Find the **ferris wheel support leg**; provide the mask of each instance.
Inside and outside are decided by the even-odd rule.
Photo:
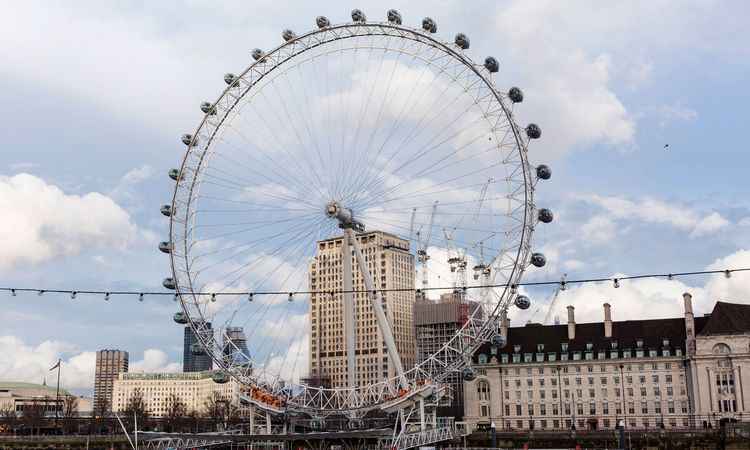
[[[408,385],[399,354],[395,344],[393,333],[382,306],[382,294],[378,291],[376,291],[372,277],[368,269],[362,252],[352,230],[348,227],[345,231],[353,248],[361,274],[375,313],[378,324],[383,336],[388,354],[394,366],[401,385],[405,389]]]
[[[347,386],[351,388],[356,388],[356,364],[355,347],[356,335],[355,313],[353,287],[353,275],[351,253],[352,239],[348,233],[345,233],[345,239],[343,239],[342,248],[343,289],[344,332],[346,341],[347,369]]]

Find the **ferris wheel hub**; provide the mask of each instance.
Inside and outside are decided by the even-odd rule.
[[[358,232],[365,232],[365,227],[363,223],[354,219],[354,215],[351,209],[343,206],[338,201],[331,201],[326,205],[325,212],[329,218],[337,219],[339,223],[339,228],[346,229],[350,228]]]

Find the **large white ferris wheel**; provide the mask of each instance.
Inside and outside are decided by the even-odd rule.
[[[242,72],[223,76],[227,86],[215,101],[201,103],[202,119],[194,132],[181,136],[187,149],[181,167],[169,173],[175,184],[172,203],[161,208],[170,219],[170,240],[159,245],[171,257],[172,274],[163,284],[175,290],[182,307],[174,320],[191,326],[200,343],[192,348],[195,354],[208,353],[218,368],[217,383],[234,378],[270,407],[323,414],[327,411],[366,411],[440,383],[453,372],[472,379],[471,356],[483,342],[505,345],[497,330],[500,318],[512,304],[527,309],[530,301],[515,289],[527,265],[544,266],[544,255],[531,252],[530,237],[538,222],[551,222],[552,212],[535,208],[533,194],[537,180],[551,177],[548,166],[531,167],[527,159],[527,143],[542,134],[537,124],[520,127],[514,121],[514,107],[524,100],[520,88],[498,89],[493,81],[500,63],[490,56],[478,65],[468,56],[469,38],[460,32],[451,43],[435,38],[436,22],[426,17],[419,28],[404,26],[399,12],[390,10],[384,22],[368,21],[360,10],[353,10],[351,22],[335,25],[318,16],[315,30],[299,35],[286,29],[281,46],[267,52],[256,49],[250,55],[254,61]],[[352,332],[357,320],[353,313],[352,277],[360,277],[366,290],[356,298],[374,311],[375,324],[396,372],[382,379],[335,388],[305,381],[310,364],[311,296],[315,291],[308,275],[318,251],[317,241],[343,236],[343,254],[353,254],[353,263],[341,269],[340,287],[323,298],[342,306],[347,330],[340,336],[342,354],[354,355]],[[411,239],[407,254],[415,267],[412,296],[435,297],[447,285],[478,305],[453,337],[424,361],[404,365],[393,341],[393,313],[382,306],[394,290],[369,270],[356,237],[372,230]],[[342,370],[357,370],[351,356]],[[470,290],[472,285],[497,286]]]

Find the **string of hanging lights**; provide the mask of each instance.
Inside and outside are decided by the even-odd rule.
[[[233,292],[182,292],[178,293],[161,291],[104,290],[82,289],[59,289],[16,287],[0,287],[0,291],[8,292],[12,296],[16,296],[20,293],[36,293],[40,296],[47,294],[68,294],[73,301],[79,295],[103,295],[105,301],[109,301],[112,296],[136,296],[140,302],[144,301],[146,296],[172,296],[174,301],[178,300],[180,295],[203,296],[209,297],[212,302],[216,301],[217,296],[246,296],[251,303],[255,296],[271,295],[286,295],[291,303],[297,295],[325,294],[364,293],[368,291],[360,289],[327,291],[314,291],[310,290],[294,291],[255,291]],[[733,273],[750,271],[750,267],[742,268],[665,273],[653,273],[628,276],[569,279],[563,277],[558,281],[534,281],[511,284],[506,283],[468,286],[460,288],[464,291],[487,288],[504,288],[509,287],[514,294],[519,287],[559,286],[562,291],[572,285],[580,285],[594,283],[611,282],[614,288],[619,288],[623,281],[645,279],[664,279],[669,280],[693,276],[723,274],[725,278],[730,279]],[[396,292],[410,292],[421,293],[427,291],[443,291],[452,290],[456,288],[447,286],[441,287],[377,289],[379,293]]]

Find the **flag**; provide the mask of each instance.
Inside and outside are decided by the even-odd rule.
[[[53,367],[52,366],[49,370],[51,371],[56,369],[60,367],[60,362],[61,362],[59,358],[57,362]]]

